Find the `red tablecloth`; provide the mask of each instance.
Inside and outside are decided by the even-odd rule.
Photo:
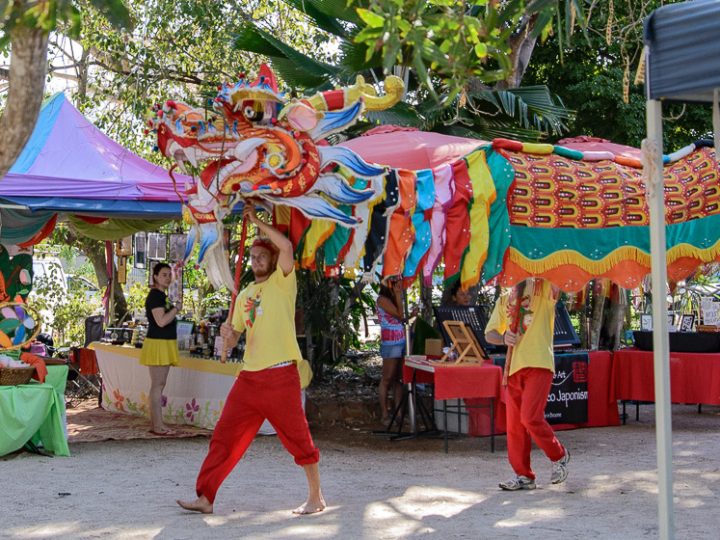
[[[720,353],[680,353],[670,352],[670,372],[671,402],[676,403],[720,405]],[[655,401],[653,352],[634,349],[624,349],[615,352],[615,375],[614,379],[617,399],[624,400]]]
[[[495,433],[505,433],[505,391],[502,385],[502,371],[500,367],[487,363],[482,365],[456,366],[434,366],[434,374],[404,366],[403,376],[406,382],[411,382],[414,370],[417,383],[431,383],[435,385],[435,400],[442,400],[464,398],[467,405],[485,405],[491,397],[495,400]],[[613,355],[607,351],[589,352],[588,383],[588,421],[580,424],[559,424],[553,425],[554,430],[620,425],[618,410],[613,381]],[[469,431],[471,435],[490,435],[489,409],[485,408],[470,409]]]
[[[609,351],[590,351],[588,365],[588,417],[587,422],[578,424],[559,424],[553,425],[554,430],[571,429],[586,427],[599,427],[620,425],[615,388],[613,382],[614,354]]]

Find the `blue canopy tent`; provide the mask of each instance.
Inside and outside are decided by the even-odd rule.
[[[648,184],[648,204],[650,211],[650,225],[652,268],[652,294],[655,299],[664,298],[667,285],[664,187],[662,170],[662,102],[713,103],[713,124],[716,153],[720,139],[720,110],[719,106],[720,76],[720,0],[697,0],[660,7],[645,20],[646,87],[647,101],[647,138],[643,143],[645,177]],[[669,338],[665,302],[655,301],[653,307],[654,333],[653,337],[656,414],[656,435],[659,495],[658,500],[659,524],[659,538],[664,539],[674,538],[673,486],[672,481],[672,439],[669,364]]]

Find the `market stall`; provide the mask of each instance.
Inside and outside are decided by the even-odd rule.
[[[447,417],[447,400],[455,400],[453,414],[467,414],[467,434],[475,436],[492,436],[505,433],[505,421],[504,388],[502,384],[502,362],[464,365],[438,365],[420,357],[409,357],[406,361],[403,376],[405,382],[414,385],[421,383],[434,385],[433,398],[437,401],[435,419],[447,436],[448,431],[461,431],[462,421]],[[614,356],[610,351],[593,351],[586,353],[588,370],[584,377],[587,384],[586,409],[586,421],[575,423],[552,423],[553,429],[559,430],[594,427],[616,426],[620,423],[614,377]],[[560,365],[563,353],[556,355],[556,364]],[[461,399],[466,403],[467,408],[459,406]],[[447,453],[447,437],[445,448]]]
[[[192,357],[185,351],[181,351],[179,366],[172,367],[163,394],[163,420],[169,424],[190,425],[212,430],[219,418],[227,395],[242,367],[238,362],[221,363],[210,359]],[[148,416],[148,391],[150,380],[147,367],[140,364],[140,349],[127,346],[118,346],[102,343],[94,343],[89,346],[95,351],[102,376],[104,388],[102,406],[107,410],[140,416]],[[260,429],[260,434],[273,434],[275,429],[266,421]]]
[[[182,183],[190,180],[181,174],[171,178],[166,170],[144,160],[118,145],[88,121],[60,92],[48,100],[43,106],[32,134],[20,156],[0,183],[0,216],[3,225],[0,231],[0,268],[3,280],[0,284],[0,300],[3,304],[0,347],[17,349],[37,333],[37,316],[23,307],[33,282],[32,246],[48,236],[60,219],[70,221],[80,233],[102,240],[114,240],[140,230],[154,229],[181,215],[182,198],[176,188],[175,180]],[[58,455],[67,455],[67,442],[61,443],[65,436],[65,408],[64,395],[68,367],[49,365],[46,383],[12,387],[0,387],[6,400],[3,410],[7,439],[4,449],[23,444],[35,434],[33,441]]]

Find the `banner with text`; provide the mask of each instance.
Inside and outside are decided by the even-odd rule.
[[[545,411],[545,417],[550,424],[575,424],[587,422],[588,410],[588,353],[580,353],[576,354],[555,354],[555,372]]]

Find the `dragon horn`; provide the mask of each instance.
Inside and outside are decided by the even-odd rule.
[[[358,74],[355,85],[334,90],[319,92],[304,101],[320,111],[327,111],[343,109],[361,99],[364,99],[365,110],[376,111],[388,109],[400,101],[404,95],[405,89],[403,81],[398,77],[393,75],[386,77],[384,84],[386,95],[378,96],[373,86],[366,83],[362,76]]]

